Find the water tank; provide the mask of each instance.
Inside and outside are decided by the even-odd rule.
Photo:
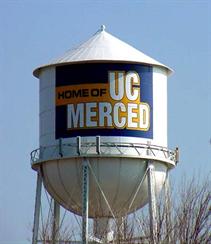
[[[82,162],[84,158],[88,159],[95,177],[90,176],[89,189],[89,217],[97,218],[102,217],[110,217],[111,213],[101,193],[103,192],[114,213],[119,216],[126,214],[142,207],[148,202],[146,171],[149,159],[154,163],[156,191],[160,191],[165,180],[167,170],[175,166],[175,153],[167,148],[167,76],[172,72],[170,68],[153,59],[117,38],[106,32],[103,25],[100,30],[87,41],[77,47],[72,49],[59,58],[52,62],[35,69],[34,74],[40,81],[40,110],[39,119],[40,123],[39,148],[32,152],[32,168],[41,171],[45,187],[50,194],[57,202],[70,211],[80,215],[82,206],[81,196],[82,180]],[[141,181],[143,181],[135,199],[133,197]],[[100,188],[96,183],[97,179]]]

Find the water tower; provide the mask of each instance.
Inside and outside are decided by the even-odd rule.
[[[107,219],[112,218],[120,218],[142,207],[149,202],[152,237],[156,229],[156,219],[155,196],[163,187],[168,171],[175,167],[177,159],[177,151],[172,151],[167,148],[167,76],[173,71],[169,68],[106,32],[103,25],[100,30],[87,41],[77,47],[72,49],[59,58],[50,63],[35,69],[34,76],[39,78],[40,86],[40,112],[39,119],[40,125],[39,148],[31,153],[32,167],[38,174],[33,239],[33,243],[36,243],[39,223],[40,199],[40,191],[42,182],[49,193],[55,200],[55,216],[60,205],[72,212],[82,216],[83,224],[82,243],[87,243],[88,229],[88,218],[94,218],[94,233],[98,238],[107,226]]]

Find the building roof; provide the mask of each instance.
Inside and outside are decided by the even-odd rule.
[[[82,62],[112,62],[116,61],[123,62],[131,62],[135,63],[148,64],[153,66],[157,66],[164,67],[167,71],[168,75],[173,71],[165,65],[146,55],[140,51],[128,44],[124,42],[105,31],[105,27],[103,24],[100,29],[89,39],[80,45],[70,50],[65,53],[60,57],[45,65],[39,67],[34,70],[33,74],[37,77],[39,77],[39,73],[42,68],[53,66],[58,66],[58,65],[75,63]]]

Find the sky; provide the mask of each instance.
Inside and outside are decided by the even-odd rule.
[[[0,120],[0,153],[1,157],[0,166],[0,244],[20,244],[27,243],[27,239],[31,237],[30,226],[33,222],[33,216],[35,196],[36,174],[30,167],[30,152],[38,147],[39,126],[38,122],[39,114],[38,100],[39,96],[38,78],[33,77],[32,72],[38,66],[46,63],[62,54],[67,50],[81,43],[89,38],[99,29],[103,23],[106,27],[106,31],[135,47],[150,56],[172,68],[176,72],[168,78],[168,140],[169,148],[180,147],[180,162],[171,174],[173,181],[179,182],[183,176],[207,176],[211,170],[211,69],[211,1],[201,0],[143,1],[111,1],[60,1],[0,0]]]

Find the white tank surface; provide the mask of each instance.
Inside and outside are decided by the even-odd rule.
[[[36,171],[40,166],[45,187],[55,200],[67,209],[81,215],[82,162],[84,158],[88,159],[95,177],[90,176],[89,189],[89,217],[110,217],[111,214],[96,183],[98,181],[114,213],[120,216],[144,206],[148,200],[146,173],[148,159],[154,162],[156,191],[160,191],[165,180],[167,170],[175,166],[175,152],[167,149],[167,76],[172,72],[170,68],[149,57],[141,52],[106,32],[103,25],[100,30],[87,41],[78,47],[72,49],[53,62],[38,68],[34,71],[34,75],[40,80],[40,148],[32,152],[32,166]],[[143,182],[134,201],[132,200],[141,181]]]

